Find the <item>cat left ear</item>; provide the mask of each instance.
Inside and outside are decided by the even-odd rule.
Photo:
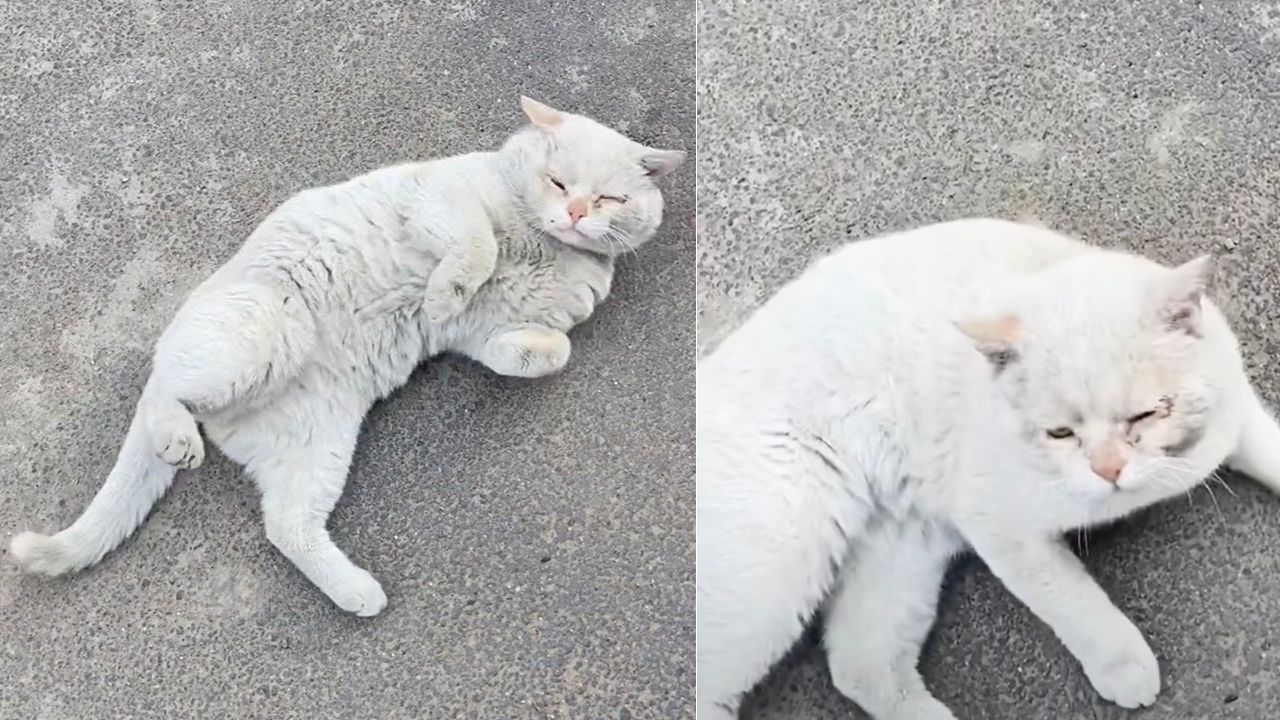
[[[1015,315],[1001,315],[994,317],[988,317],[966,320],[955,323],[956,327],[972,341],[975,347],[991,364],[998,373],[1018,358],[1017,344],[1022,334],[1022,323]]]
[[[678,168],[686,158],[686,152],[678,150],[660,150],[651,148],[645,150],[641,157],[640,163],[648,175],[655,178],[664,176]]]
[[[1168,271],[1158,286],[1157,305],[1158,318],[1168,329],[1198,336],[1200,332],[1204,297],[1211,284],[1213,269],[1213,258],[1208,255],[1203,255]]]
[[[544,104],[525,96],[521,96],[521,107],[532,124],[544,130],[551,130],[563,122],[564,117],[562,113]]]

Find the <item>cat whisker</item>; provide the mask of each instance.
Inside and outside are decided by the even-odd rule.
[[[1208,476],[1207,481],[1215,481],[1230,494],[1234,497],[1238,497],[1231,485],[1227,482],[1223,476],[1221,469],[1216,469]]]
[[[606,235],[609,237],[616,238],[625,251],[634,254],[638,254],[637,248],[629,241],[635,239],[624,231],[617,228],[611,228]]]
[[[1225,525],[1226,521],[1225,517],[1222,512],[1211,486],[1207,483],[1202,485],[1206,490],[1211,498],[1213,505],[1221,523]]]
[[[634,242],[635,238],[633,234],[619,227],[611,226],[609,232],[617,238],[632,254],[637,252],[636,246]]]
[[[635,245],[629,241],[635,238],[624,230],[611,226],[609,231],[603,236],[609,239],[611,250],[613,239],[617,238],[618,243],[624,248],[624,254],[629,253],[634,255],[638,255],[638,251]],[[635,266],[642,269],[637,270],[638,280],[641,284],[645,284],[643,265],[638,264]]]
[[[1231,486],[1225,479],[1221,478],[1215,478],[1224,490],[1228,493],[1234,497],[1238,497],[1238,495]]]

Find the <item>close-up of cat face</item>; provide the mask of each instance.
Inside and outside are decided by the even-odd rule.
[[[588,118],[555,110],[525,97],[521,103],[535,130],[516,136],[531,145],[526,168],[524,194],[535,225],[567,245],[611,256],[634,250],[651,238],[662,219],[664,202],[655,180],[682,164],[684,152],[650,149]]]
[[[1023,437],[1072,491],[1093,497],[1124,491],[1175,495],[1200,482],[1207,470],[1186,457],[1196,444],[1215,407],[1214,389],[1205,370],[1213,358],[1202,336],[1201,298],[1208,261],[1198,260],[1172,270],[1102,262],[1086,257],[1040,275],[1022,289],[1014,303],[1019,308],[1000,328],[1011,342],[999,380],[1023,423]],[[1084,292],[1060,292],[1063,287],[1084,288]]]

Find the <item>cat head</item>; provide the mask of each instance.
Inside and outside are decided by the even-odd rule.
[[[520,157],[513,182],[529,216],[529,223],[565,244],[599,254],[613,256],[634,249],[651,238],[662,220],[664,202],[656,180],[679,167],[685,157],[684,151],[652,149],[586,117],[557,110],[525,97],[521,105],[531,124],[514,135],[503,149]]]
[[[1199,483],[1212,468],[1190,459],[1214,414],[1219,397],[1224,342],[1233,358],[1235,342],[1204,297],[1212,269],[1209,257],[1199,258],[1171,270],[1130,256],[1102,252],[1085,255],[1031,276],[998,295],[994,311],[957,323],[990,365],[991,378],[1000,401],[1012,409],[1027,447],[1068,489],[1090,497],[1127,491],[1179,493]]]

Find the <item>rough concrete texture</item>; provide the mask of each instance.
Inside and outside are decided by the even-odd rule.
[[[1273,2],[907,2],[827,3],[804,0],[714,0],[699,6],[698,344],[707,349],[772,291],[825,251],[856,238],[968,215],[1031,219],[1109,246],[1127,247],[1170,262],[1213,251],[1221,260],[1216,294],[1241,335],[1248,369],[1268,401],[1280,405],[1280,123],[1280,4]],[[1280,502],[1241,478],[1230,479],[1235,496],[1217,487],[1216,504],[1205,489],[1089,537],[1088,564],[1114,599],[1143,628],[1162,663],[1165,688],[1155,707],[1135,718],[1280,718]],[[941,618],[922,665],[927,681],[961,718],[1088,720],[1128,716],[1096,698],[1077,666],[1043,625],[1008,595],[977,561],[958,567],[943,595]],[[821,652],[806,643],[749,699],[744,717],[759,720],[858,717],[853,705],[832,689]]]
[[[266,542],[253,488],[221,456],[180,478],[136,536],[89,573],[53,582],[20,576],[6,557],[0,561],[0,718],[58,720],[126,718],[692,718],[693,650],[693,165],[670,179],[668,224],[650,246],[623,264],[612,299],[575,336],[575,356],[563,376],[540,382],[504,380],[461,360],[430,364],[369,417],[345,497],[331,521],[337,542],[384,583],[391,605],[372,622],[342,615]],[[228,257],[267,210],[304,186],[339,180],[383,164],[494,147],[520,122],[519,93],[592,115],[646,142],[692,149],[694,141],[694,16],[689,1],[579,4],[559,2],[111,3],[0,1],[0,477],[0,541],[22,528],[54,530],[76,517],[107,474],[147,371],[149,345],[189,289]]]

